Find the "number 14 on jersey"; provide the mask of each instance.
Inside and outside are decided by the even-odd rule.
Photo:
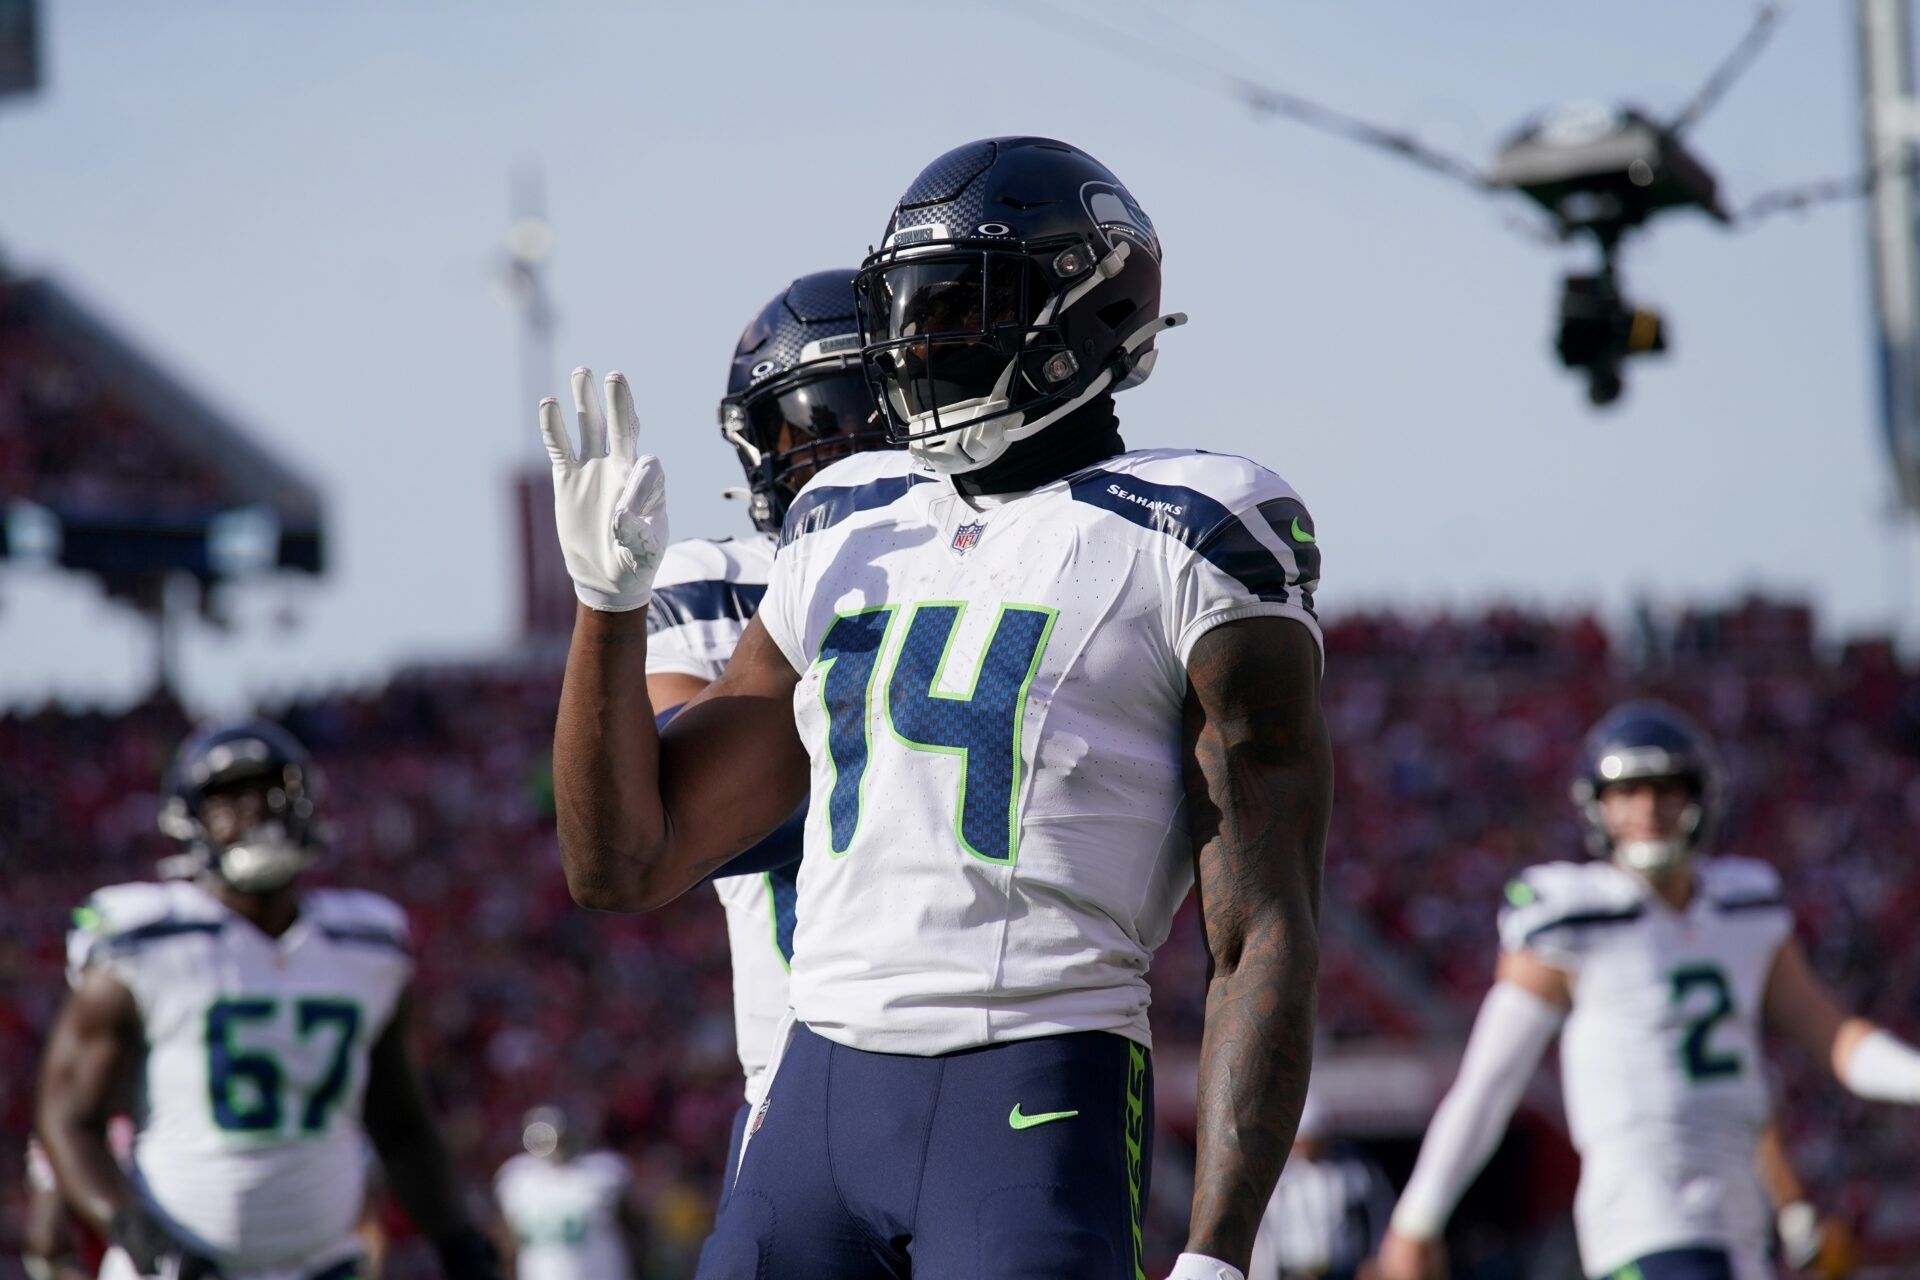
[[[878,678],[881,659],[902,607],[889,605],[837,615],[823,638],[816,664],[821,669],[820,698],[828,725],[827,746],[834,774],[827,811],[830,852],[837,858],[850,851],[861,823],[865,782],[873,758],[872,707],[877,686],[892,747],[957,757],[958,775],[953,822],[958,845],[974,858],[1001,865],[1014,863],[1018,852],[1023,718],[1027,701],[1058,612],[1038,605],[1003,604],[997,612],[990,639],[965,694],[939,691],[966,603],[936,600],[907,609],[903,637],[883,685]]]

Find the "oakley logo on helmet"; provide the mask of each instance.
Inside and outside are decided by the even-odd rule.
[[[764,377],[776,371],[779,367],[778,362],[771,360],[765,360],[754,365],[750,372],[750,376],[755,379]]]
[[[980,235],[988,237],[1005,237],[1013,235],[1012,230],[1007,224],[1000,222],[988,222],[980,224],[975,231]]]

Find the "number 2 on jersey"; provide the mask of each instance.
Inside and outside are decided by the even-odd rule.
[[[217,1128],[231,1132],[275,1134],[281,1131],[284,1111],[285,1071],[281,1060],[270,1050],[245,1048],[236,1041],[244,1026],[270,1023],[281,1015],[281,1002],[273,998],[219,999],[209,1008],[206,1021],[209,1099]],[[361,1008],[350,1000],[310,997],[292,1001],[294,1032],[302,1043],[318,1035],[331,1035],[332,1043],[324,1073],[306,1096],[300,1112],[299,1132],[312,1136],[325,1130],[351,1078],[350,1052],[360,1036]]]
[[[1733,996],[1727,977],[1719,967],[1708,963],[1679,967],[1670,974],[1670,1003],[1677,1008],[1694,1002],[1689,998],[1696,989],[1707,993],[1700,1012],[1688,1018],[1681,1044],[1682,1066],[1689,1080],[1695,1082],[1724,1078],[1740,1074],[1742,1065],[1739,1053],[1729,1050],[1713,1051],[1710,1041],[1714,1029],[1734,1012]]]
[[[939,689],[966,604],[962,602],[927,602],[913,607],[884,691],[884,710],[892,738],[906,749],[957,756],[959,764],[953,826],[961,849],[984,861],[1006,865],[1017,857],[1022,724],[1027,699],[1057,613],[1039,606],[1003,604],[966,694],[943,693]],[[823,637],[818,662],[824,670],[819,693],[828,724],[827,745],[834,776],[827,807],[831,853],[837,858],[848,852],[858,831],[871,752],[870,711],[880,656],[897,611],[893,605],[838,615]]]

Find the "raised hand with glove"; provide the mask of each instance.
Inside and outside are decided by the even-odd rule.
[[[605,405],[594,389],[591,370],[581,366],[572,373],[572,389],[580,438],[577,452],[573,449],[555,397],[540,402],[540,430],[553,467],[556,525],[566,565],[579,599],[591,608],[608,612],[626,612],[646,604],[669,539],[663,470],[657,456],[636,454],[639,425],[631,388],[620,372],[609,373],[605,381]]]

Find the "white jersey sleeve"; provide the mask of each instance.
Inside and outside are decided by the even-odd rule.
[[[367,961],[378,966],[377,975],[365,980],[384,994],[391,993],[394,998],[381,1000],[375,1030],[384,1026],[397,1004],[397,998],[413,977],[414,964],[411,932],[404,909],[383,895],[369,891],[337,888],[312,891],[303,898],[302,909],[328,942],[364,953]]]
[[[67,947],[69,982],[77,986],[89,971],[104,970],[127,987],[141,1006],[155,981],[165,981],[145,957],[151,945],[179,937],[218,930],[224,913],[204,894],[179,881],[159,883],[130,883],[100,888],[73,912]]]
[[[1175,557],[1168,641],[1183,668],[1199,638],[1215,627],[1239,619],[1268,616],[1292,618],[1308,628],[1318,646],[1324,644],[1313,601],[1320,575],[1320,558],[1311,517],[1295,490],[1268,469],[1238,456],[1182,451],[1147,451],[1129,474],[1110,476],[1081,497],[1120,513],[1141,512],[1171,535],[1166,544]]]
[[[1583,863],[1558,862],[1533,866],[1508,883],[1497,922],[1502,951],[1530,951],[1555,967],[1570,973],[1577,972],[1599,931],[1640,918],[1644,904],[1635,882],[1603,862]]]
[[[709,682],[718,678],[763,598],[773,558],[774,541],[770,536],[758,535],[749,539],[685,540],[670,545],[656,579],[649,609],[647,674],[685,674]]]

